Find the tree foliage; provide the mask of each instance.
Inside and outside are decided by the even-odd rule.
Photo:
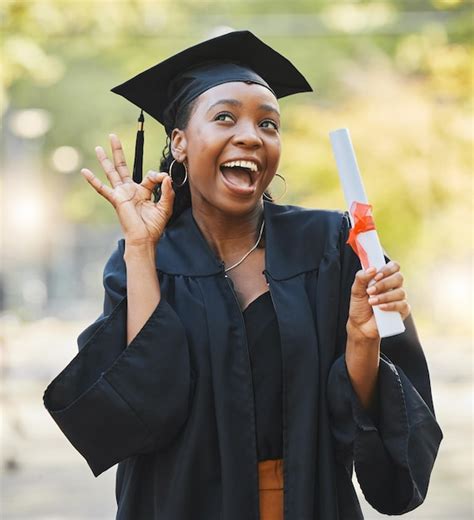
[[[306,76],[317,92],[282,100],[284,149],[281,166],[288,183],[288,196],[281,202],[320,207],[344,207],[344,203],[328,138],[330,129],[349,126],[369,197],[374,206],[377,225],[383,232],[385,249],[407,259],[416,246],[440,256],[449,247],[460,247],[463,232],[453,226],[454,220],[469,220],[472,129],[469,116],[472,105],[472,4],[459,0],[344,1],[314,0],[284,1],[280,0],[180,1],[162,0],[153,3],[147,0],[5,1],[0,6],[2,24],[1,100],[5,116],[21,108],[46,108],[54,122],[44,141],[43,167],[47,182],[54,184],[60,175],[51,164],[50,155],[58,146],[71,145],[81,152],[82,163],[99,171],[93,152],[95,144],[106,145],[108,132],[115,132],[123,138],[131,162],[137,109],[109,92],[110,88],[180,49],[212,35],[219,27],[248,28],[290,57]],[[61,186],[61,216],[73,222],[114,222],[114,215],[75,171]],[[161,127],[148,117],[146,127],[145,168],[157,167],[165,139]]]

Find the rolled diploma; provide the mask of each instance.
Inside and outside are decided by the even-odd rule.
[[[349,133],[348,129],[344,128],[329,132],[330,137],[337,166],[350,216],[352,227],[354,222],[350,209],[354,201],[368,203]],[[372,306],[380,338],[387,337],[402,333],[406,330],[400,313],[393,311],[385,311],[376,306]],[[367,253],[369,267],[375,266],[377,271],[386,264],[385,257],[376,230],[371,230],[357,235],[357,240]],[[372,280],[368,286],[372,285],[376,282]]]

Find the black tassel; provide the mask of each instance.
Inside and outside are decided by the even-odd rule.
[[[133,181],[136,183],[141,183],[143,174],[143,158],[144,136],[144,117],[142,109],[140,115],[138,119],[138,128],[136,137],[135,152],[134,164],[133,169]]]

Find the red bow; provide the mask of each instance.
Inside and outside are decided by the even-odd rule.
[[[372,214],[372,205],[354,201],[353,202],[350,209],[350,212],[353,217],[354,225],[350,230],[349,237],[346,243],[350,245],[359,258],[364,269],[369,267],[368,257],[366,251],[358,241],[357,236],[361,233],[376,229],[374,220]]]

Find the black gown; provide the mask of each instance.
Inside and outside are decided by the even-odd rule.
[[[79,352],[44,391],[44,404],[65,435],[84,458],[96,477],[116,464],[117,520],[257,520],[259,516],[258,465],[255,407],[245,325],[239,303],[222,264],[213,254],[188,208],[166,231],[157,245],[157,269],[163,297],[132,343],[126,344],[127,302],[123,239],[103,270],[105,293],[103,314],[78,337]],[[265,201],[265,274],[276,313],[281,342],[284,499],[284,520],[349,520],[363,518],[351,480],[353,467],[367,502],[384,514],[401,514],[419,506],[424,499],[442,435],[434,414],[428,368],[412,317],[405,319],[406,332],[382,340],[378,385],[378,411],[376,420],[362,408],[352,387],[345,365],[346,328],[351,287],[361,262],[346,243],[350,227],[349,213],[279,205]]]

